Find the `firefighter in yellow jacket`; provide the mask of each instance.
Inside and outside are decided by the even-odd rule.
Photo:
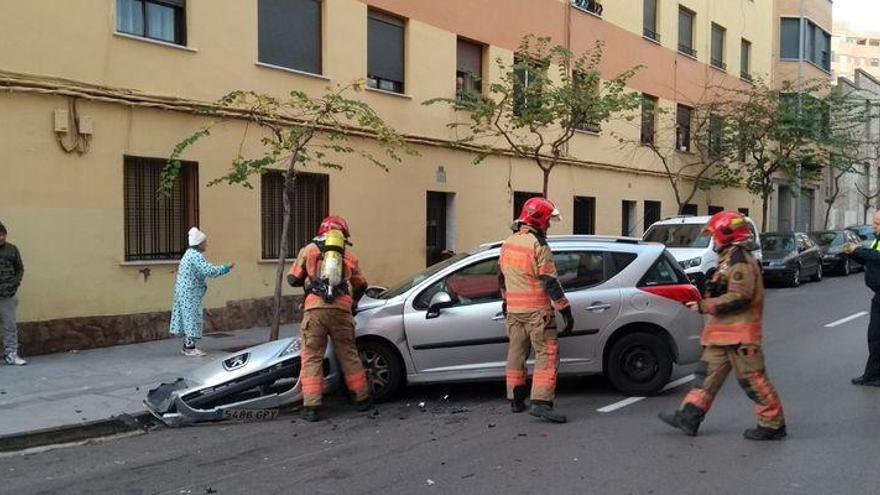
[[[347,387],[354,396],[356,407],[360,412],[373,408],[367,377],[355,343],[353,311],[367,288],[367,283],[360,270],[357,257],[345,248],[348,243],[349,229],[345,220],[337,216],[326,217],[319,228],[317,237],[300,251],[288,275],[290,286],[305,286],[304,317],[299,331],[302,340],[300,380],[304,397],[303,418],[309,421],[319,421],[318,409],[321,404],[324,384],[323,361],[328,337],[332,340],[335,354],[339,361]]]
[[[701,338],[704,351],[695,373],[696,381],[676,412],[659,414],[660,419],[692,436],[696,435],[699,427],[729,372],[733,369],[740,385],[754,403],[759,426],[744,431],[744,438],[752,440],[779,440],[787,435],[781,402],[766,373],[762,348],[762,319],[764,295],[761,267],[750,252],[755,246],[746,219],[738,212],[725,211],[713,215],[706,228],[713,237],[719,256],[719,266],[707,285],[706,298],[698,303],[689,303],[693,308],[708,316]]]
[[[532,198],[525,202],[520,216],[513,224],[514,233],[502,244],[500,259],[500,284],[509,340],[506,374],[507,395],[513,412],[524,412],[527,392],[525,363],[532,348],[535,352],[535,365],[532,381],[530,414],[552,422],[563,423],[568,420],[553,409],[559,357],[554,308],[563,315],[565,322],[563,335],[571,332],[573,325],[571,309],[558,280],[552,253],[545,239],[551,221],[560,217],[552,202],[543,198]]]

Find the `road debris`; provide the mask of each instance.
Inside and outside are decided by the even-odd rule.
[[[428,486],[432,486],[436,484],[435,483],[433,480],[427,478],[426,483]]]

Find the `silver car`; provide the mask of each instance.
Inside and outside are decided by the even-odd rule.
[[[571,303],[575,321],[574,332],[560,338],[560,375],[604,374],[619,391],[629,395],[651,395],[661,390],[670,379],[674,363],[687,364],[698,361],[701,349],[699,340],[703,318],[683,304],[701,297],[665,246],[629,238],[586,236],[552,236],[547,239],[553,251],[560,281]],[[378,400],[387,398],[405,384],[504,379],[507,339],[498,281],[500,241],[450,258],[386,290],[373,288],[362,301],[356,318],[358,344],[371,375],[375,395]]]

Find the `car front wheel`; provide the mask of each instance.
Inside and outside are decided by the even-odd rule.
[[[393,396],[404,382],[404,368],[397,354],[389,344],[369,340],[358,343],[358,348],[371,388],[373,399],[378,402],[386,401]]]
[[[795,266],[790,277],[789,282],[790,287],[800,287],[801,278],[800,280],[801,271],[800,266]]]
[[[607,355],[607,361],[605,367],[605,374],[614,387],[623,393],[632,396],[642,396],[653,395],[659,392],[668,382],[673,369],[673,354],[667,343],[659,336],[644,332],[634,332],[615,340]]]
[[[819,282],[822,280],[823,276],[823,269],[821,263],[817,265],[817,269],[815,274],[812,279],[815,282]]]

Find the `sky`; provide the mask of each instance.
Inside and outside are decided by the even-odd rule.
[[[833,18],[835,22],[840,21],[849,22],[852,28],[857,31],[880,32],[880,0],[833,0]]]

